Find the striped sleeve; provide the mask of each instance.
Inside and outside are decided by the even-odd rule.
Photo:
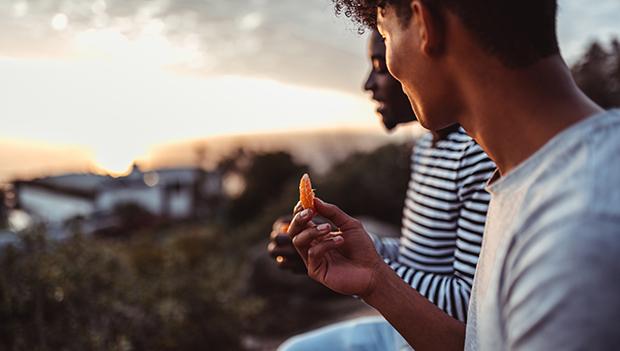
[[[400,243],[400,255],[396,258],[383,256],[387,264],[408,284],[448,314],[461,321],[466,321],[470,294],[476,265],[480,249],[489,197],[485,190],[486,182],[495,167],[474,141],[461,130],[451,134],[442,142],[435,145],[423,139],[416,145],[418,157],[413,159],[414,165],[403,217],[403,233]]]
[[[374,244],[378,254],[385,259],[392,260],[396,260],[399,254],[400,240],[401,239],[389,237],[380,237],[376,234],[368,232],[369,235]]]
[[[415,268],[392,260],[386,259],[386,263],[408,284],[449,315],[461,321],[466,321],[466,314],[468,306],[469,297],[471,292],[471,286],[464,280],[453,274],[439,274],[416,269]]]
[[[470,146],[465,150],[459,169],[457,182],[458,186],[458,196],[461,203],[457,225],[457,238],[455,254],[455,275],[466,281],[470,287],[473,283],[473,279],[481,247],[490,195],[486,190],[486,185],[496,168],[495,164],[491,161],[478,144],[472,141]]]

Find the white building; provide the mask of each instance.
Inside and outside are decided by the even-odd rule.
[[[76,217],[87,217],[95,211],[95,200],[98,187],[107,177],[88,174],[72,174],[63,176],[43,178],[31,181],[17,181],[12,184],[17,206],[39,220],[48,223],[60,223]]]
[[[117,178],[88,174],[72,174],[26,181],[17,181],[13,183],[17,206],[38,220],[53,225],[64,224],[71,219],[84,218],[94,232],[101,226],[109,226],[115,222],[110,218],[121,205],[131,204],[136,205],[162,220],[179,220],[207,216],[212,213],[223,195],[221,175],[217,172],[207,172],[198,168],[174,168],[143,172],[135,166],[129,175]]]

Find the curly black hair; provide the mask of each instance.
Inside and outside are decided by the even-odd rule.
[[[484,49],[491,54],[497,57],[508,67],[522,67],[530,65],[543,58],[559,53],[559,48],[556,31],[557,0],[419,0],[429,8],[433,16],[439,16],[438,23],[442,23],[442,17],[447,10],[456,15]],[[377,21],[377,8],[389,6],[394,7],[402,23],[407,24],[412,15],[411,4],[412,0],[331,0],[335,5],[335,11],[337,15],[344,15],[360,25],[360,33],[366,28],[376,29]]]
[[[411,0],[332,0],[335,6],[335,11],[336,15],[344,15],[353,20],[356,24],[360,25],[359,29],[360,33],[363,33],[365,29],[376,29],[377,21],[377,8],[389,5],[397,7],[397,12],[402,21],[407,22],[412,14],[410,6]]]

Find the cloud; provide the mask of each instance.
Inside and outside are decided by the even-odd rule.
[[[71,39],[73,34],[94,28],[115,28],[131,39],[142,35],[145,30],[160,30],[177,46],[189,45],[202,52],[203,65],[193,65],[188,68],[199,74],[236,74],[275,79],[292,83],[328,87],[357,93],[368,64],[364,58],[365,38],[357,35],[355,26],[345,18],[335,18],[330,0],[307,0],[301,1],[279,0],[94,0],[13,0],[0,3],[0,31],[14,35],[0,37],[0,51],[6,54],[54,57],[71,54]],[[593,39],[606,39],[613,33],[620,34],[620,3],[616,0],[600,0],[585,6],[582,0],[560,0],[559,35],[562,49],[570,62],[575,61]]]
[[[120,31],[130,39],[138,37],[148,28],[160,29],[173,43],[182,46],[188,43],[201,50],[207,63],[198,74],[233,74],[275,79],[292,83],[327,87],[358,93],[367,64],[364,58],[365,38],[358,35],[353,24],[334,16],[331,2],[327,0],[292,1],[288,0],[237,0],[233,1],[207,0],[97,0],[93,1],[49,0],[28,1],[20,0],[0,5],[0,30],[17,34],[0,40],[0,51],[6,54],[42,57],[71,55],[71,37],[93,28],[112,28]]]

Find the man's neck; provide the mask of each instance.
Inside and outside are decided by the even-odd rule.
[[[558,55],[543,60],[528,68],[516,70],[508,70],[502,67],[486,67],[484,72],[470,71],[464,91],[466,107],[459,122],[497,164],[501,174],[506,174],[528,158],[559,133],[574,124],[602,110],[581,92],[576,86],[567,67]]]

